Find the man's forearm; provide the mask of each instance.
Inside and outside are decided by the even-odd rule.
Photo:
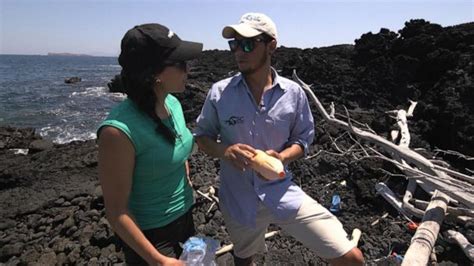
[[[280,155],[282,158],[282,163],[285,165],[287,165],[293,161],[298,159],[302,157],[304,155],[304,151],[302,147],[298,144],[292,144],[291,146],[285,149],[281,152],[280,151]]]
[[[200,149],[204,151],[207,154],[213,157],[219,158],[223,158],[227,146],[217,142],[209,137],[205,136],[196,137],[196,141]],[[298,144],[292,144],[291,146],[283,150],[280,154],[282,158],[282,163],[286,165],[297,159],[301,158],[303,156],[304,152],[303,148]]]
[[[200,149],[202,150],[207,154],[213,157],[219,158],[223,158],[224,157],[225,149],[228,148],[224,145],[216,142],[216,140],[209,138],[211,137],[204,136],[200,136],[196,138],[196,141]]]

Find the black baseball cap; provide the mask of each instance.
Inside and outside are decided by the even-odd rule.
[[[127,31],[121,42],[121,52],[118,60],[120,65],[125,68],[141,68],[163,64],[166,61],[184,61],[197,58],[202,53],[203,44],[201,43],[181,40],[178,35],[168,28],[160,24],[154,23],[138,25]]]

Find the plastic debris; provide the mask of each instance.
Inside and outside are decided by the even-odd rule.
[[[186,266],[215,266],[215,253],[219,245],[219,241],[213,239],[208,237],[191,237],[183,244],[183,251],[180,257],[180,260],[184,261]]]
[[[335,193],[332,197],[332,201],[330,209],[329,207],[330,212],[335,213],[337,213],[341,211],[341,200],[339,194]]]

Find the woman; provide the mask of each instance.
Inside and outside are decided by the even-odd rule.
[[[119,60],[122,70],[121,74],[124,90],[128,98],[113,109],[98,129],[99,157],[99,176],[103,192],[107,217],[113,229],[124,242],[125,259],[128,265],[156,264],[167,265],[183,265],[177,259],[182,251],[179,244],[195,233],[191,209],[193,202],[193,193],[188,181],[188,170],[187,160],[194,143],[192,135],[186,126],[180,102],[169,93],[184,92],[187,75],[186,61],[198,57],[202,50],[202,44],[184,41],[166,27],[159,24],[143,24],[130,29],[122,39]]]

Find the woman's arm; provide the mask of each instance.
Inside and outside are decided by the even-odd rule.
[[[192,182],[190,176],[190,171],[189,162],[187,159],[185,162],[185,166],[186,176],[188,183],[191,188],[193,187]]]
[[[167,257],[158,252],[156,249],[146,238],[131,216],[127,208],[132,182],[133,171],[135,163],[135,153],[134,148],[127,136],[118,129],[111,127],[105,127],[100,131],[99,144],[99,177],[103,192],[104,199],[107,218],[113,230],[134,250],[150,265],[165,264],[172,262],[179,263],[176,259]]]

